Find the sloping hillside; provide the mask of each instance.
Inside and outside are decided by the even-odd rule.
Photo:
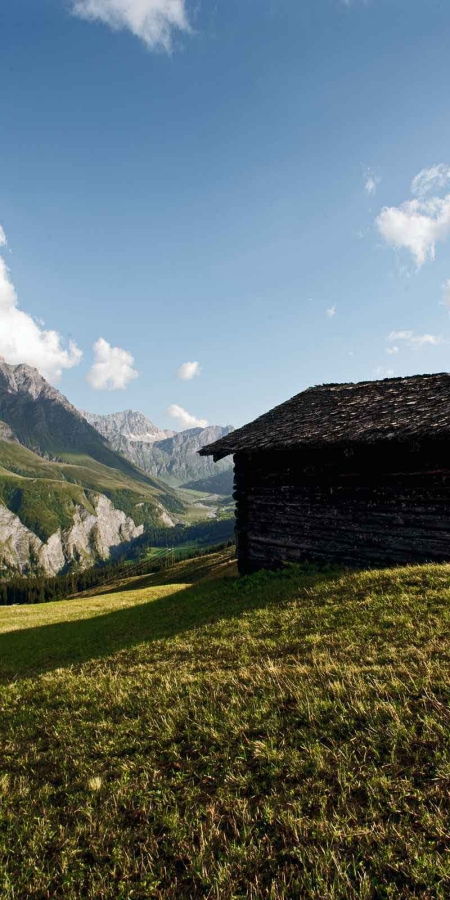
[[[4,574],[10,572],[55,574],[71,566],[84,567],[109,557],[112,549],[141,535],[145,526],[171,525],[185,509],[171,490],[140,473],[137,477],[129,477],[125,472],[105,466],[89,457],[80,455],[75,463],[59,463],[45,460],[19,444],[0,440],[0,569]]]
[[[229,553],[182,564],[162,575],[114,583],[100,593],[67,602],[0,610],[1,731],[0,894],[7,900],[53,897],[75,900],[238,898],[274,900],[366,900],[447,897],[450,881],[450,819],[448,797],[450,762],[450,566],[433,566],[358,573],[296,569],[237,580]]]
[[[233,467],[205,478],[189,482],[180,486],[183,488],[196,491],[216,494],[224,496],[231,496],[233,492],[234,482],[234,476]]]
[[[21,444],[37,453],[50,459],[72,459],[79,456],[88,457],[104,465],[118,469],[133,477],[138,474],[135,466],[111,448],[108,442],[62,394],[45,380],[34,367],[26,365],[10,366],[0,358],[0,420],[10,428],[13,434]],[[142,478],[142,471],[138,476]]]
[[[110,550],[141,535],[144,525],[171,526],[184,511],[184,504],[170,488],[136,467],[113,450],[66,399],[29,366],[9,366],[0,360],[0,573],[17,572],[43,572],[54,574],[70,566],[84,567],[109,556]]]

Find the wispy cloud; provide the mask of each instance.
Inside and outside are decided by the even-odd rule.
[[[375,173],[374,169],[367,168],[364,173],[364,190],[368,196],[373,196],[376,194],[378,186],[381,181],[381,177]]]
[[[72,0],[72,10],[74,14],[83,19],[102,22],[115,30],[126,29],[139,38],[151,49],[162,49],[170,53],[172,47],[174,31],[187,32],[191,31],[188,19],[185,0]]]
[[[94,354],[94,363],[88,373],[87,379],[93,390],[116,390],[123,389],[133,380],[138,377],[138,372],[133,368],[134,358],[129,352],[119,347],[113,347],[101,336],[93,346]]]
[[[208,423],[206,419],[198,418],[188,412],[182,407],[176,404],[170,405],[167,411],[170,416],[178,420],[183,428],[198,427],[206,427]]]
[[[178,369],[176,374],[179,379],[183,381],[188,381],[199,375],[201,371],[201,368],[198,361],[191,362],[186,362],[181,365]]]
[[[443,337],[427,333],[420,335],[415,334],[412,330],[403,330],[399,331],[391,331],[387,338],[389,342],[402,341],[408,346],[415,349],[418,349],[426,345],[438,346],[444,343]]]
[[[438,191],[445,188],[450,182],[450,166],[441,163],[428,168],[422,169],[414,178],[411,185],[411,190],[413,194],[423,198],[428,193],[434,191]]]
[[[394,377],[395,373],[394,369],[389,368],[381,367],[382,366],[375,368],[374,373],[378,380],[379,379],[389,378]]]
[[[328,318],[332,318],[335,316],[337,307],[334,305],[326,310],[326,314]]]
[[[19,308],[17,295],[4,259],[0,255],[0,355],[11,365],[26,363],[37,368],[43,376],[53,383],[57,383],[63,370],[71,368],[79,363],[83,353],[71,340],[66,349],[63,345],[62,337],[54,330],[47,330],[31,316]],[[0,246],[6,246],[6,234],[0,225]]]
[[[386,353],[389,355],[397,355],[399,352],[399,347],[395,345],[391,346],[393,347],[387,347],[386,349]]]

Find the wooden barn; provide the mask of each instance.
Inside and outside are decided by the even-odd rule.
[[[233,453],[235,468],[236,532],[239,569],[241,573],[276,567],[284,561],[320,560],[360,566],[399,564],[450,560],[450,374],[445,373],[349,384],[330,384],[308,389],[199,452],[218,460]]]

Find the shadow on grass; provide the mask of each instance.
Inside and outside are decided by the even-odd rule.
[[[0,634],[0,680],[4,682],[25,678],[42,673],[107,657],[121,650],[128,649],[144,642],[149,643],[170,638],[215,622],[241,616],[245,612],[288,600],[323,582],[338,577],[338,572],[310,574],[278,573],[261,573],[242,579],[226,578],[208,581],[179,590],[167,596],[89,618],[44,625]]]
[[[218,553],[179,562],[166,568],[162,568],[158,571],[130,577],[126,576],[111,583],[96,586],[75,596],[85,598],[129,592],[151,587],[173,584],[194,584],[201,580],[206,578],[226,576],[230,577],[237,573],[235,555],[225,556]]]

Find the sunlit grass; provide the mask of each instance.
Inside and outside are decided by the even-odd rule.
[[[450,894],[450,567],[432,566],[363,573],[300,571],[241,579],[216,577],[233,571],[226,554],[180,565],[158,585],[150,579],[119,584],[117,592],[41,607],[2,610],[0,645],[4,684],[0,690],[2,774],[0,778],[0,895],[10,900],[57,898],[99,900],[203,898],[269,900],[359,898],[447,898]]]

